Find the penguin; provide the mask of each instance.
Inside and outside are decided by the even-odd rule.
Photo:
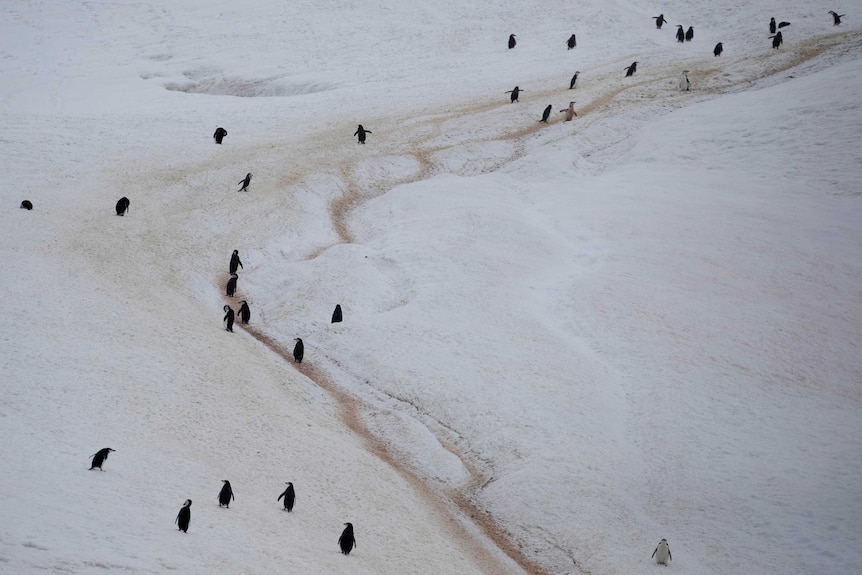
[[[228,133],[224,128],[218,127],[215,131],[213,137],[216,144],[222,144],[223,139]]]
[[[579,71],[576,71],[572,78],[571,77],[569,89],[574,89],[577,79],[578,79]]]
[[[519,93],[523,91],[517,86],[515,86],[513,90],[504,93],[511,94],[510,99],[510,103],[513,103],[518,101]]]
[[[516,47],[517,42],[515,38],[517,36],[514,34],[510,34],[508,42],[508,49],[512,49]]]
[[[115,450],[111,448],[103,448],[96,452],[92,457],[92,461],[90,470],[97,469],[102,470],[102,466],[103,462],[107,459],[110,452],[114,452]]]
[[[770,20],[769,25],[769,30],[770,34],[774,34],[776,31],[776,24],[775,19],[773,16]]]
[[[683,43],[685,40],[685,33],[682,25],[677,25],[678,29],[676,33],[676,38],[679,43]]]
[[[226,295],[229,297],[234,297],[236,289],[237,282],[238,276],[234,273],[228,281],[226,285]]]
[[[239,192],[246,191],[250,183],[252,177],[252,173],[247,173],[246,177],[237,184],[241,184],[243,186],[237,191]]]
[[[627,70],[625,76],[628,77],[632,76],[636,71],[637,67],[637,60],[630,65],[631,66],[624,68]]]
[[[662,13],[660,16],[652,18],[656,20],[656,27],[657,29],[661,29],[663,24],[667,22]]]
[[[234,315],[235,314],[231,307],[226,304],[223,308],[226,313],[223,319],[223,322],[226,322],[226,331],[233,332]]]
[[[241,306],[238,311],[238,313],[243,324],[248,324],[250,317],[250,310],[245,299],[240,301]]]
[[[778,31],[774,36],[771,36],[768,38],[773,39],[772,45],[773,49],[778,49],[783,42],[782,33],[782,32]]]
[[[682,72],[682,76],[679,81],[679,87],[681,91],[690,91],[690,81],[688,77],[689,70],[685,70]]]
[[[778,28],[779,30],[783,28],[791,25],[791,23],[786,21],[783,21],[778,24]]]
[[[342,322],[342,309],[340,305],[341,304],[337,304],[332,315],[331,323],[338,323]]]
[[[571,101],[568,108],[558,111],[561,113],[566,113],[565,120],[563,121],[572,121],[573,117],[577,115],[573,107],[575,101]]]
[[[685,40],[690,42],[693,38],[694,33],[693,28],[693,26],[690,26],[686,32],[685,35]]]
[[[716,44],[716,45],[713,52],[715,57],[717,57],[721,55],[723,51],[723,44],[724,43],[720,42]]]
[[[543,118],[539,121],[546,124],[547,122],[553,106],[549,105],[544,109],[542,117]]]
[[[352,523],[348,522],[343,524],[346,526],[338,540],[342,554],[348,555],[356,545],[355,537],[354,536]]]
[[[278,496],[277,501],[283,498],[284,500],[284,509],[289,512],[291,512],[293,508],[295,500],[295,495],[294,488],[292,482],[287,482],[286,484],[288,487]]]
[[[296,341],[295,346],[293,352],[293,356],[296,363],[301,363],[304,355],[304,346],[303,342],[301,338],[296,338],[295,341]]]
[[[118,216],[122,216],[129,210],[130,201],[127,197],[122,197],[117,201],[116,206],[116,213]]]
[[[190,507],[193,500],[187,499],[181,508],[174,522],[178,525],[179,530],[185,533],[187,533],[190,521]]]
[[[33,206],[31,202],[28,200],[23,200],[20,206],[21,209],[32,210]]]
[[[218,495],[219,506],[228,508],[231,500],[235,499],[229,480],[222,480],[224,484]]]
[[[657,564],[667,565],[668,561],[672,559],[671,553],[666,539],[662,539],[658,544],[651,557],[655,558]]]
[[[359,124],[354,136],[358,136],[358,144],[365,144],[366,138],[366,134],[374,133],[369,130],[364,129],[362,125]]]
[[[830,10],[829,12],[833,17],[833,26],[837,26],[841,24],[841,18],[847,15],[845,14],[840,14],[840,15],[835,12]]]
[[[570,50],[577,46],[576,39],[576,35],[572,34],[566,42],[568,49],[569,50]]]
[[[242,268],[243,265],[238,255],[238,250],[233,250],[230,260],[229,265],[229,273],[232,275],[237,273],[237,267]]]

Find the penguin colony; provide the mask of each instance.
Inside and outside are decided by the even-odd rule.
[[[243,267],[237,250],[233,250],[229,264],[230,279],[227,283],[226,292],[227,297],[235,297],[238,270]],[[352,523],[347,522],[337,542],[342,553],[347,556],[356,546]],[[174,520],[180,532],[187,533],[190,525],[192,499],[186,499]],[[657,564],[666,565],[673,560],[667,540],[662,538],[651,555]],[[768,24],[774,50],[783,44],[782,28],[790,26],[789,22],[783,21],[777,24],[773,17]],[[283,501],[284,510],[292,512],[296,500],[293,482],[286,482],[287,488],[277,497],[277,501]],[[223,485],[218,494],[219,507],[229,508],[230,502],[236,499],[229,480],[222,480]],[[110,453],[115,452],[114,448],[103,448],[92,455],[90,470],[101,470]],[[685,32],[682,25],[677,25],[676,38],[678,42],[692,41],[694,33],[692,25]],[[295,363],[301,363],[304,356],[304,346],[302,338],[296,338],[293,353]],[[232,332],[235,312],[229,305],[224,305],[225,315],[223,319],[227,331]],[[123,216],[129,210],[130,200],[123,196],[116,204],[116,215]],[[239,312],[242,323],[249,324],[250,310],[246,300],[241,300]],[[686,91],[690,90],[689,71],[683,70],[679,83],[680,90]],[[358,136],[358,143],[365,144],[367,134],[373,133],[359,124],[354,136]],[[570,101],[568,108],[559,111],[566,114],[565,121],[570,121],[577,115],[574,110],[575,101]],[[221,145],[224,138],[228,133],[224,128],[218,127],[213,136],[216,144]],[[337,304],[332,315],[331,323],[339,323],[343,320],[341,304]],[[513,90],[508,91],[511,103],[517,102],[521,89],[516,85]],[[247,172],[246,177],[237,184],[242,186],[239,191],[247,191],[252,174]],[[845,14],[829,11],[833,18],[833,26],[839,26]],[[627,78],[636,73],[638,61],[625,68]],[[547,123],[553,106],[549,104],[545,109],[540,122]],[[667,20],[661,15],[654,17],[656,28],[660,30]],[[566,42],[569,51],[577,46],[576,37],[573,33]],[[715,58],[723,53],[723,43],[718,41],[713,51]],[[509,50],[518,45],[514,34],[510,34],[508,44]],[[580,72],[576,71],[569,84],[569,89],[574,89]],[[29,200],[23,200],[20,209],[32,210],[33,206]]]

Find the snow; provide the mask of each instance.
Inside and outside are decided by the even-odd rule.
[[[657,568],[649,554],[666,537],[674,558],[667,569],[696,574],[862,573],[862,359],[862,230],[860,126],[862,122],[862,28],[851,12],[834,28],[827,3],[670,2],[648,7],[626,2],[453,2],[236,2],[188,0],[102,3],[45,1],[0,4],[0,167],[8,184],[0,194],[3,274],[0,419],[0,572],[263,573],[641,573]],[[221,306],[248,299],[252,323],[224,332]],[[223,296],[231,250],[242,257],[236,299]],[[766,27],[770,17],[791,21],[781,50],[772,50]],[[336,544],[346,521],[354,523],[358,547],[346,558]],[[296,508],[287,514],[276,499],[288,480],[296,485]],[[171,523],[185,499],[193,500],[188,534]],[[228,511],[216,503],[222,479],[230,480],[237,497]],[[88,470],[91,453],[114,447],[101,472]],[[696,28],[693,42],[675,42],[676,23]],[[297,365],[290,354],[297,336],[305,341],[305,360]],[[360,122],[372,132],[363,147],[350,137]],[[690,69],[691,93],[677,89],[681,70]],[[120,196],[132,200],[126,217],[113,215]],[[570,123],[559,112],[573,99],[578,116]],[[229,130],[221,147],[210,138],[217,125]],[[525,91],[516,105],[503,93],[517,85]],[[670,22],[659,32],[650,18],[662,12]],[[549,126],[537,122],[547,104],[554,105]],[[236,193],[246,172],[254,174],[248,192]],[[636,59],[638,73],[626,79],[622,69]],[[328,323],[339,302],[345,322]],[[579,46],[569,52],[564,41],[574,32]]]

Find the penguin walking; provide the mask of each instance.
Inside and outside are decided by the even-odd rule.
[[[338,323],[342,322],[342,309],[340,305],[341,304],[337,304],[332,314],[331,323]]]
[[[23,200],[20,206],[21,209],[31,210],[34,208],[33,207],[32,203],[28,200]]]
[[[829,12],[833,17],[833,26],[837,26],[841,24],[841,18],[847,15],[845,14],[840,14],[840,15],[835,12],[830,10]]]
[[[241,192],[246,191],[250,183],[252,177],[252,173],[247,173],[246,177],[238,183],[238,185],[242,185],[238,192]]]
[[[226,331],[233,332],[234,317],[235,315],[234,310],[230,306],[226,305],[223,308],[226,313],[223,319],[226,325]]]
[[[580,71],[576,71],[572,78],[571,77],[569,89],[574,89],[578,78],[579,72]]]
[[[235,499],[229,480],[222,480],[224,484],[219,493],[218,498],[220,507],[224,507],[228,508],[231,500]]]
[[[175,523],[177,524],[180,531],[187,533],[188,528],[190,523],[190,507],[193,500],[187,499],[179,511],[178,515],[175,519]]]
[[[677,25],[678,30],[677,30],[676,34],[676,38],[679,43],[683,43],[685,40],[685,33],[682,25]]]
[[[292,482],[286,482],[287,488],[278,496],[277,501],[283,499],[284,505],[284,509],[289,512],[291,512],[294,506],[295,499],[295,495],[294,488]]]
[[[348,555],[356,545],[352,523],[348,522],[344,524],[346,526],[338,540],[342,554]]]
[[[625,77],[629,77],[633,75],[636,71],[637,67],[637,61],[635,61],[629,66],[625,68],[626,72]]]
[[[510,103],[513,103],[518,101],[519,95],[520,92],[524,91],[519,88],[519,86],[514,86],[513,90],[505,92],[506,93],[511,95],[510,98]]]
[[[544,109],[542,117],[543,118],[539,121],[546,124],[547,122],[553,106],[549,105]]]
[[[782,32],[778,31],[774,36],[771,36],[768,38],[773,39],[772,45],[773,49],[778,49],[783,43],[783,41]]]
[[[686,41],[690,41],[692,40],[694,35],[693,26],[690,26],[686,32],[685,35],[685,39]]]
[[[213,137],[216,144],[222,144],[223,138],[229,133],[222,127],[218,127],[215,131]]]
[[[682,76],[679,81],[679,87],[681,91],[690,91],[690,81],[688,77],[689,71],[685,69],[682,73]]]
[[[231,276],[226,285],[226,295],[229,297],[234,297],[236,289],[238,276],[234,272]]]
[[[651,557],[652,558],[654,557],[657,564],[667,565],[668,561],[672,559],[671,553],[666,539],[662,539],[658,544]]]
[[[770,20],[769,25],[769,30],[770,34],[775,34],[776,30],[776,22],[774,17],[773,16]]]
[[[358,144],[365,144],[366,138],[366,134],[374,133],[369,130],[364,129],[364,128],[360,123],[354,135],[354,136],[358,136]]]
[[[241,300],[241,306],[238,311],[238,313],[243,324],[248,324],[250,317],[250,310],[246,300]]]
[[[301,338],[295,338],[295,346],[293,352],[293,356],[296,363],[301,363],[304,355],[304,346],[303,342]]]
[[[718,42],[715,47],[713,52],[715,57],[717,57],[721,55],[723,51],[723,44],[722,42]]]
[[[111,448],[103,448],[96,452],[92,457],[92,461],[91,465],[90,470],[97,469],[102,470],[102,466],[103,462],[107,459],[110,452],[114,452],[115,450]]]
[[[117,201],[115,208],[117,216],[122,216],[129,210],[130,200],[124,196]]]
[[[237,269],[244,267],[238,255],[238,250],[233,250],[230,260],[229,265],[229,273],[232,275],[237,273]]]
[[[568,108],[558,111],[561,113],[565,113],[566,115],[564,121],[568,122],[572,120],[577,115],[573,107],[575,101],[571,101]]]
[[[510,34],[508,41],[508,49],[512,49],[516,47],[517,42],[515,38],[517,36],[514,34]]]
[[[661,29],[663,24],[667,22],[667,21],[661,13],[658,17],[654,17],[652,18],[656,20],[656,28],[660,30]]]
[[[570,50],[577,46],[576,39],[576,35],[572,34],[568,39],[566,42],[568,50]]]

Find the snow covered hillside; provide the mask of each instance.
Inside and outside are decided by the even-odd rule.
[[[274,1],[166,0],[106,3],[45,1],[0,3],[0,167],[7,185],[0,191],[3,282],[0,370],[0,573],[214,573],[631,574],[658,569],[649,555],[663,537],[674,553],[669,569],[693,574],[862,573],[862,186],[862,13],[826,2],[669,2],[652,6],[618,0],[571,3]],[[252,321],[225,332],[222,307],[248,300]],[[231,252],[242,257],[236,297],[224,295]],[[356,549],[345,557],[336,544],[346,521],[356,529]],[[297,490],[296,508],[288,514],[276,500],[289,480]],[[778,50],[769,38],[769,17],[789,22]],[[193,500],[188,534],[172,523],[185,499]],[[237,496],[228,509],[218,507],[217,494],[226,478]],[[88,469],[93,452],[113,447],[103,472]],[[695,29],[691,42],[676,42],[677,24]],[[360,123],[371,132],[364,146],[351,137]],[[291,356],[296,337],[306,345],[302,364]],[[118,218],[113,205],[125,195],[130,211]],[[679,91],[681,71],[689,70],[691,91]],[[560,112],[573,101],[578,115],[569,123]],[[329,323],[336,303],[344,309],[344,322]],[[218,125],[229,132],[220,146],[211,137]],[[247,192],[236,193],[246,173],[254,175]],[[836,27],[828,10],[848,15]],[[518,103],[505,92],[522,88]]]

